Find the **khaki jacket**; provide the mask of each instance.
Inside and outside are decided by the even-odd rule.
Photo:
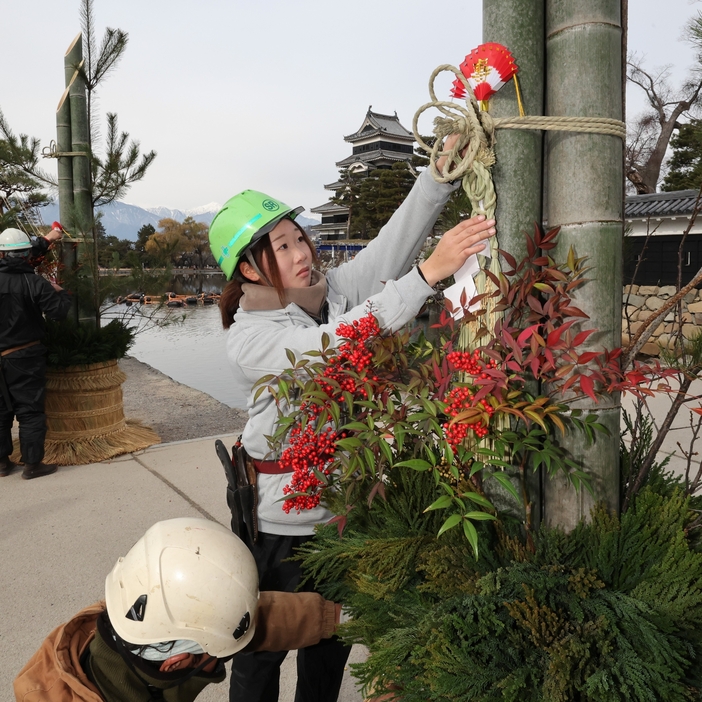
[[[97,617],[105,610],[105,602],[99,602],[81,611],[68,622],[54,629],[14,680],[14,691],[17,702],[104,702],[98,690],[87,678],[80,665],[81,656],[94,637]],[[264,592],[260,596],[256,619],[256,632],[246,651],[284,651],[307,647],[333,635],[336,627],[336,605],[315,593]]]

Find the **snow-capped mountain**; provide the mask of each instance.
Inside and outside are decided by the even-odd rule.
[[[146,224],[150,224],[157,230],[160,219],[171,218],[181,222],[189,216],[198,221],[209,225],[221,207],[219,203],[214,202],[187,210],[170,209],[165,207],[143,208],[122,202],[116,202],[98,209],[102,214],[102,223],[108,235],[115,236],[120,239],[136,240],[139,229]],[[40,210],[44,222],[49,223],[59,219],[59,212],[58,203],[54,202]],[[318,220],[298,216],[298,221],[304,226],[319,224]]]

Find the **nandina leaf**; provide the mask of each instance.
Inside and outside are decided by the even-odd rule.
[[[329,520],[328,524],[330,525],[336,523],[337,525],[338,533],[339,537],[343,537],[343,532],[347,523],[347,515],[338,515]]]
[[[536,253],[536,246],[533,239],[527,234],[526,241],[527,251],[529,259],[533,259]],[[537,237],[539,236],[538,227],[535,231],[535,236]]]
[[[580,383],[579,383],[581,391],[590,397],[593,401],[598,402],[594,392],[594,385],[592,380],[590,376],[585,375],[581,375],[580,378]]]
[[[552,422],[557,426],[562,436],[565,436],[566,431],[565,426],[563,422],[560,417],[556,414],[552,414],[548,416]]]
[[[452,500],[451,496],[447,495],[443,495],[436,500],[427,507],[424,511],[425,513],[433,510],[447,508],[452,504]]]
[[[493,510],[495,508],[490,501],[484,497],[474,492],[465,492],[467,493],[462,493],[462,497],[465,497],[489,510]]]
[[[395,464],[395,467],[408,467],[414,470],[419,471],[424,471],[428,470],[432,468],[432,464],[422,459],[411,459],[399,462]]]
[[[447,518],[447,519],[441,527],[438,532],[437,536],[441,536],[444,532],[454,527],[461,522],[462,516],[458,514],[454,514]]]
[[[561,335],[575,323],[573,319],[561,325],[549,333],[547,339],[547,346],[551,347],[555,347],[560,341]]]
[[[466,423],[470,424],[482,420],[483,413],[477,408],[470,407],[463,411],[458,413],[456,416],[451,418],[450,424],[461,423]]]
[[[504,250],[498,248],[498,251],[512,269],[516,269],[517,265],[516,260],[511,254]]]
[[[506,490],[518,501],[520,499],[516,489],[506,474],[501,472],[496,472],[491,476]]]
[[[578,356],[578,364],[584,365],[588,363],[599,356],[600,354],[596,352],[584,352]]]
[[[525,346],[528,339],[535,333],[539,326],[538,323],[527,328],[520,333],[517,339],[517,343],[521,346]]]
[[[475,521],[480,521],[495,520],[497,519],[494,515],[484,512],[473,511],[465,513],[464,517]]]
[[[527,303],[531,309],[538,313],[539,315],[543,315],[543,308],[540,302],[532,295],[527,295]]]
[[[560,308],[559,312],[565,316],[577,317],[582,318],[589,318],[589,316],[577,307],[566,306],[561,308]]]
[[[702,415],[702,407],[698,407],[696,408],[690,408],[691,411],[696,413],[700,415]]]
[[[564,392],[572,385],[582,377],[580,374],[573,374],[565,381],[561,388],[561,392]]]
[[[595,329],[589,329],[578,333],[574,338],[572,344],[573,347],[576,347],[582,344],[590,335],[596,331]]]
[[[478,536],[477,532],[475,528],[470,521],[466,519],[462,521],[464,533],[472,548],[474,553],[475,559],[477,560],[479,555],[478,542]]]

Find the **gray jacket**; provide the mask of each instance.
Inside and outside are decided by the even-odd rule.
[[[228,333],[227,350],[237,393],[248,398],[247,406],[249,417],[242,440],[248,454],[257,459],[274,459],[266,437],[273,434],[278,415],[276,406],[269,393],[263,392],[254,402],[252,387],[265,374],[278,374],[290,366],[285,350],[290,348],[299,359],[307,351],[319,349],[324,332],[336,343],[335,331],[340,323],[353,321],[366,315],[370,306],[380,325],[385,331],[396,331],[414,318],[432,291],[412,265],[454,187],[436,183],[428,171],[423,171],[408,196],[376,238],[352,260],[327,273],[328,323],[319,325],[301,308],[293,302],[283,309],[246,311],[239,309]],[[298,513],[285,514],[282,509],[283,487],[289,482],[290,474],[276,475],[259,474],[258,479],[259,503],[258,513],[260,530],[267,533],[293,535],[313,534],[315,524],[327,521],[332,515],[322,507]]]

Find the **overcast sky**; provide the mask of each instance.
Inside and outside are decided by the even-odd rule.
[[[100,112],[117,111],[120,127],[139,140],[144,150],[155,149],[159,155],[144,180],[131,189],[124,201],[146,207],[159,205],[183,210],[225,200],[246,187],[262,190],[295,206],[315,207],[329,198],[322,185],[336,180],[335,162],[350,155],[350,146],[342,138],[358,129],[370,103],[375,111],[397,114],[409,130],[415,110],[428,100],[427,81],[433,69],[441,63],[457,63],[481,41],[481,2],[477,0],[356,0],[344,3],[327,0],[126,0],[95,0],[95,17],[99,39],[108,25],[129,32],[129,45],[120,65],[98,90]],[[79,0],[25,0],[2,12],[0,106],[14,131],[39,137],[44,145],[55,138],[55,109],[64,88],[63,55],[79,29]],[[684,74],[692,61],[692,51],[680,40],[683,25],[702,5],[689,0],[630,0],[629,48],[643,55],[648,68],[669,64]],[[629,94],[629,115],[643,107],[639,98]],[[47,170],[55,174],[55,161],[46,159]]]

